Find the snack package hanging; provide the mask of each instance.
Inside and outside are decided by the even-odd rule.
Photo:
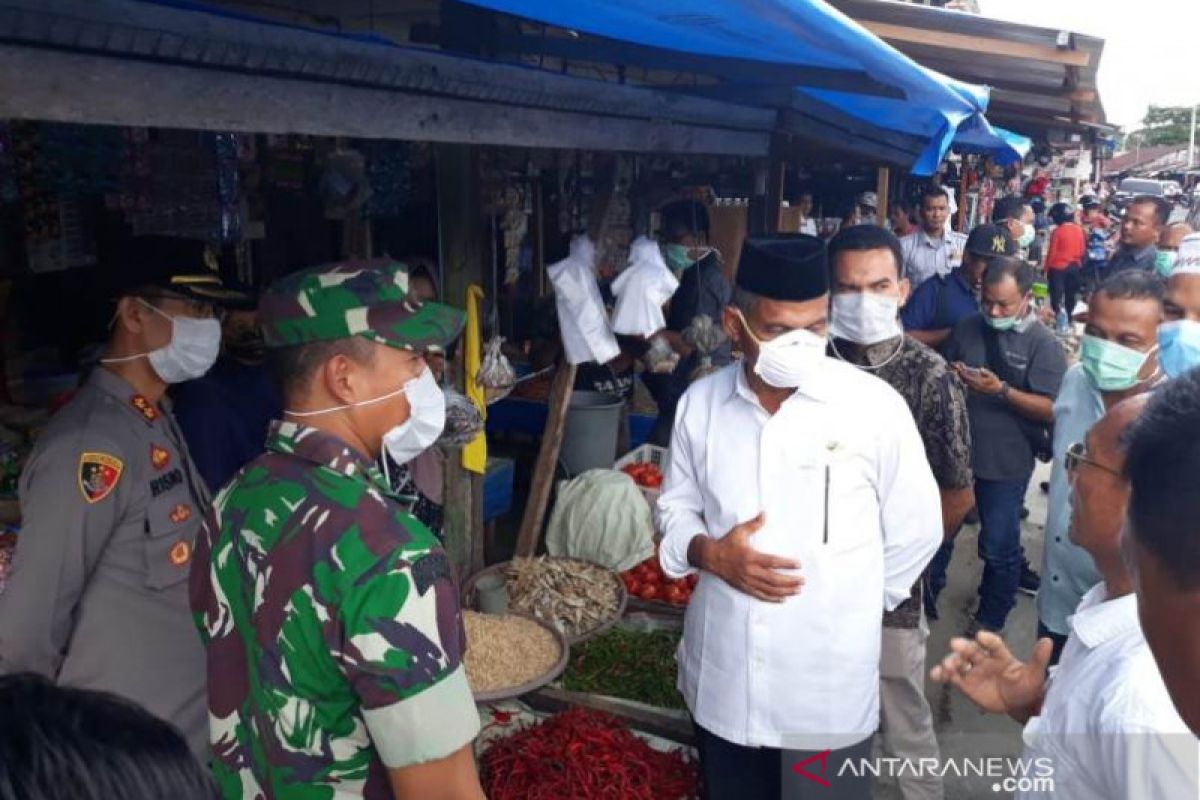
[[[679,355],[674,351],[665,337],[658,335],[651,338],[650,346],[642,358],[648,370],[654,374],[668,374],[674,371],[680,359]]]
[[[649,337],[667,327],[662,306],[673,296],[679,285],[679,281],[666,265],[657,242],[642,235],[631,244],[629,264],[611,285],[617,301],[612,316],[613,329],[617,334],[645,337]]]
[[[577,236],[571,241],[570,254],[567,258],[548,267],[547,272],[555,290],[558,321],[566,358],[573,365],[593,361],[601,365],[615,359],[620,352],[602,300],[594,269],[596,252],[595,247],[587,236]]]
[[[446,406],[446,420],[444,430],[437,443],[440,447],[462,447],[476,438],[485,429],[485,422],[479,409],[471,399],[455,390],[443,387]]]
[[[507,396],[511,392],[517,381],[516,373],[507,358],[502,354],[503,337],[495,336],[485,344],[483,362],[476,376],[477,385],[484,389],[488,406]]]
[[[706,315],[697,315],[683,333],[684,340],[695,348],[699,356],[699,362],[688,377],[691,382],[717,371],[712,361],[712,355],[728,338],[723,329],[710,317]]]

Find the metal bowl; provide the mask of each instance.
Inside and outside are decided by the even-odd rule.
[[[566,641],[571,644],[576,644],[594,637],[612,628],[623,616],[629,600],[625,586],[618,573],[606,567],[582,559],[546,556],[554,560],[575,562],[601,569],[608,573],[618,592],[618,604],[616,610],[611,618],[592,629],[576,636],[566,636]],[[511,561],[503,561],[485,568],[473,574],[464,582],[462,590],[462,607],[475,609],[477,605],[476,583],[483,577],[497,573],[506,574]],[[521,613],[512,610],[510,613]]]

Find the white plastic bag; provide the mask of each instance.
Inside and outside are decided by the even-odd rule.
[[[555,290],[558,321],[566,358],[573,365],[593,361],[599,364],[605,364],[617,357],[620,352],[601,297],[594,270],[596,252],[593,243],[585,236],[579,236],[571,241],[570,254],[567,258],[548,267],[547,271]]]
[[[635,240],[631,246],[629,265],[611,285],[617,301],[612,315],[613,329],[617,334],[645,337],[649,337],[666,327],[662,306],[673,296],[679,285],[678,280],[666,265],[657,242],[644,236]]]

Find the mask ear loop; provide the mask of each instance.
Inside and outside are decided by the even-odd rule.
[[[151,352],[147,352],[128,356],[111,358],[101,358],[97,362],[103,364],[112,363],[124,363],[148,357]],[[148,308],[152,311],[168,319],[172,324],[172,338],[174,335],[174,318],[157,308],[140,297],[135,297],[137,301]],[[114,313],[108,325],[110,331],[114,326],[120,314],[119,307]]]

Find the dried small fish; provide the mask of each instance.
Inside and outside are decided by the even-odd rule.
[[[620,588],[614,573],[601,567],[579,561],[543,556],[535,558],[517,558],[508,567],[508,589],[510,605],[515,610],[530,614],[548,622],[570,638],[584,635],[611,620],[617,613],[620,602]]]

